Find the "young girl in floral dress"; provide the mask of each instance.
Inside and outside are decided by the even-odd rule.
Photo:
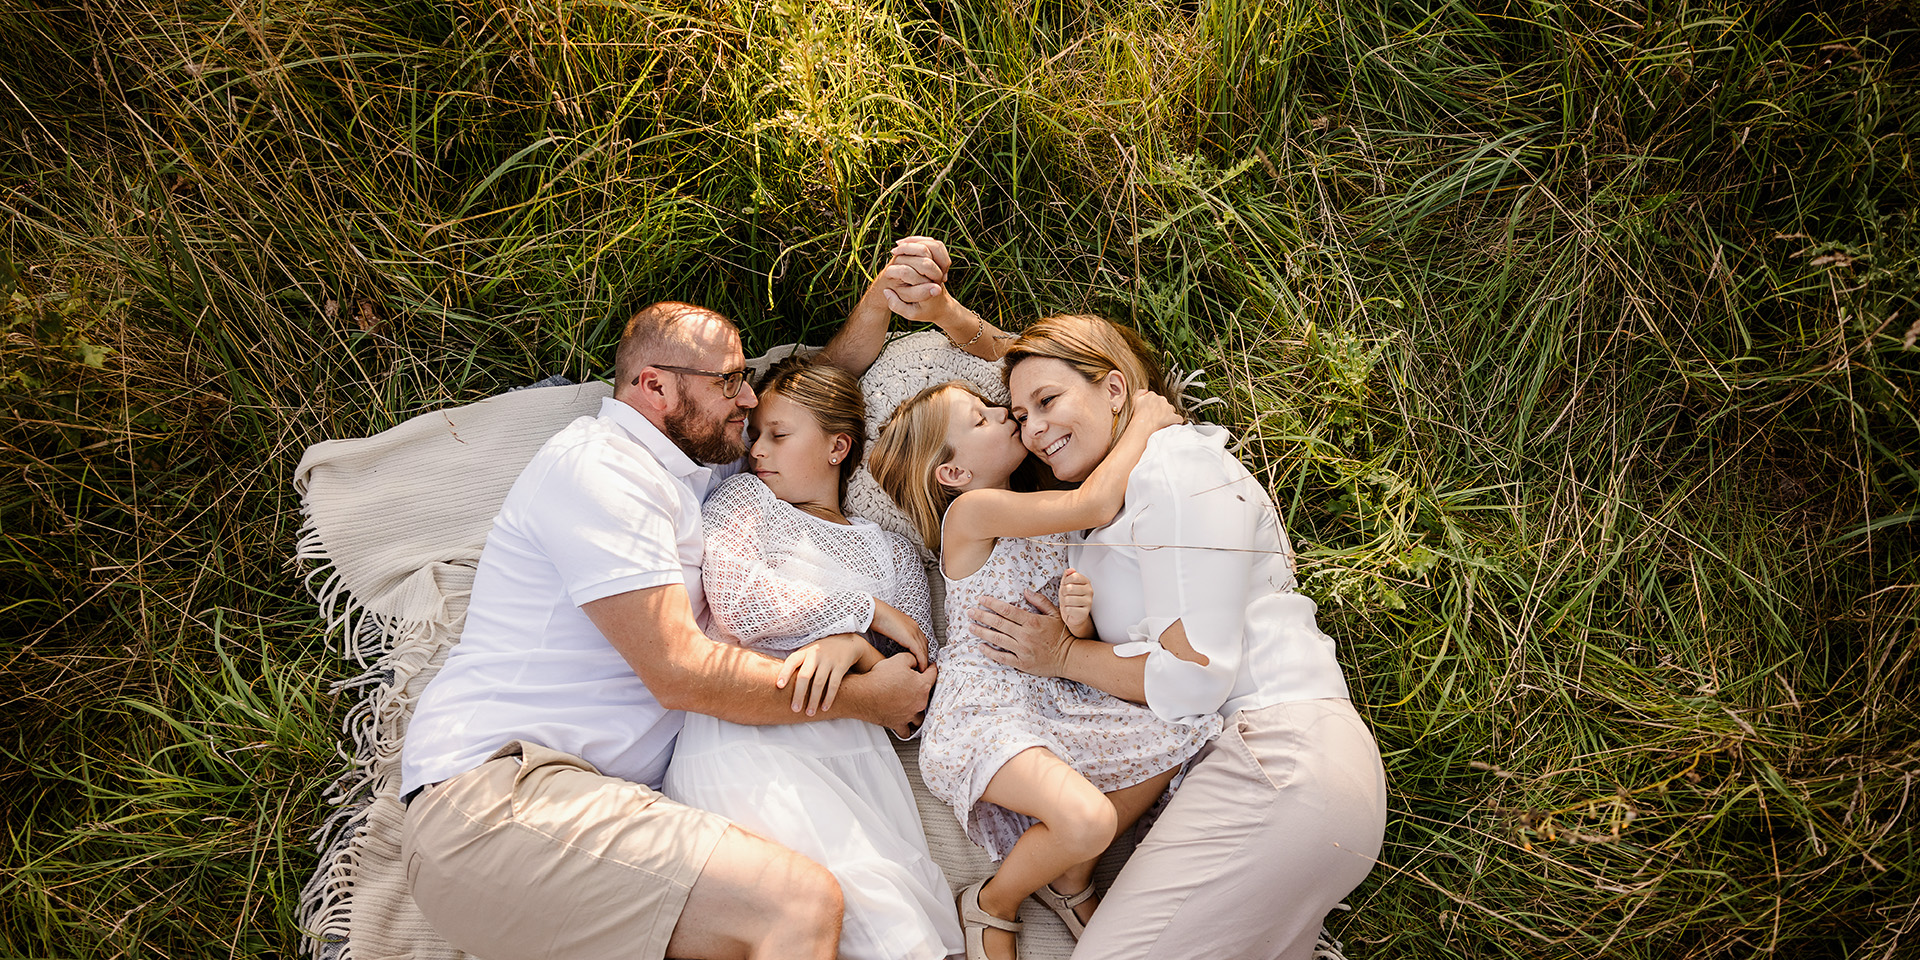
[[[714,636],[786,661],[779,682],[793,686],[795,707],[813,712],[830,707],[844,675],[869,669],[883,658],[877,644],[927,665],[929,608],[926,576],[911,542],[840,510],[846,480],[864,447],[864,406],[857,382],[836,368],[791,359],[775,366],[757,388],[759,403],[751,413],[750,475],[733,476],[714,492],[703,508],[705,551],[703,582]],[[861,960],[938,960],[961,951],[962,940],[946,878],[930,856],[906,775],[883,729],[853,718],[767,726],[742,725],[688,713],[663,786],[671,798],[725,815],[741,827],[796,850],[831,870],[846,901],[839,956]]]
[[[1076,682],[1032,676],[994,662],[968,628],[965,613],[984,597],[1017,598],[1033,588],[1055,603],[1065,564],[1064,532],[1105,525],[1122,507],[1127,476],[1154,429],[1183,422],[1164,398],[1145,390],[1129,398],[1124,428],[1101,467],[1077,489],[1016,493],[1011,478],[1027,456],[1016,423],[965,383],[930,386],[897,409],[881,432],[868,468],[941,558],[949,631],[937,654],[940,675],[922,733],[920,766],[927,787],[952,807],[971,838],[1001,862],[997,874],[962,891],[959,904],[969,960],[1012,960],[1019,904],[1031,894],[1060,915],[1076,938],[1092,911],[1091,876],[1096,858],[1162,794],[1184,763],[1220,729],[1217,716],[1192,724],[1161,720],[1149,710]],[[1064,614],[1076,634],[1090,634],[1085,580],[1069,574]]]

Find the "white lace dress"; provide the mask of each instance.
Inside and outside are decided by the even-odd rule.
[[[1034,746],[1046,746],[1104,793],[1133,785],[1185,762],[1221,729],[1221,718],[1212,714],[1188,724],[1164,721],[1148,709],[1071,680],[1037,677],[994,662],[985,655],[985,644],[971,635],[967,612],[987,596],[1022,605],[1023,592],[1030,587],[1055,602],[1066,558],[1065,544],[1003,537],[978,571],[960,580],[945,578],[948,636],[938,656],[939,677],[921,734],[920,768],[927,788],[951,806],[970,838],[999,861],[1034,820],[980,799],[993,775],[1017,753]]]
[[[663,791],[677,801],[719,813],[750,832],[780,843],[828,867],[842,888],[846,906],[839,956],[861,960],[923,960],[965,951],[948,882],[930,856],[911,790],[887,734],[881,727],[852,719],[751,727],[689,713],[666,775]],[[703,580],[715,638],[778,657],[825,635],[862,631],[870,624],[875,596],[899,608],[929,629],[927,578],[909,541],[862,520],[843,526],[814,517],[776,499],[759,479],[743,474],[730,479],[713,494],[702,511],[706,541]]]

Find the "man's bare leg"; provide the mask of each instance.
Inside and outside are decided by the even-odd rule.
[[[837,953],[844,906],[838,883],[824,867],[799,854],[731,826],[721,838],[692,889],[668,945],[668,957],[697,960],[831,960]]]

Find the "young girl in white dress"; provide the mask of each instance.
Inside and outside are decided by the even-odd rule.
[[[778,682],[793,685],[795,708],[813,712],[830,707],[844,675],[869,669],[883,657],[875,642],[928,664],[929,601],[925,573],[909,540],[841,513],[844,484],[864,445],[864,407],[856,380],[836,368],[791,359],[775,366],[758,388],[748,460],[752,473],[729,478],[705,503],[703,583],[711,616],[710,634],[786,661]],[[749,727],[689,713],[666,775],[663,792],[676,800],[724,815],[741,827],[796,850],[830,869],[841,886],[845,904],[839,956],[856,960],[938,960],[964,948],[947,880],[930,857],[910,786],[883,729],[853,718]]]
[[[995,875],[961,892],[959,905],[969,958],[1012,960],[1019,904],[1031,894],[1057,913],[1077,938],[1092,910],[1091,874],[1098,856],[1162,794],[1183,764],[1221,729],[1217,716],[1191,724],[1162,720],[1147,709],[1076,682],[1029,675],[994,662],[971,632],[965,612],[987,596],[1016,600],[1033,588],[1055,603],[1065,563],[1064,533],[1108,523],[1122,506],[1128,475],[1154,429],[1183,422],[1164,397],[1143,390],[1131,398],[1130,417],[1105,462],[1077,490],[1012,491],[1011,477],[1027,457],[1017,422],[959,381],[928,388],[896,409],[881,433],[868,468],[940,556],[946,583],[947,636],[937,652],[940,676],[923,726],[920,765],[927,788],[951,806],[970,837],[1002,863]],[[1090,588],[1069,570],[1063,612],[1076,635],[1090,635]]]

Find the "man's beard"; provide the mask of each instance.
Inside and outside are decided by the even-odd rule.
[[[703,420],[700,410],[685,397],[683,392],[676,383],[676,393],[680,403],[678,409],[664,417],[665,433],[681,450],[697,463],[712,464],[730,463],[738,460],[746,454],[746,444],[740,431],[733,428],[725,418],[714,421]]]

